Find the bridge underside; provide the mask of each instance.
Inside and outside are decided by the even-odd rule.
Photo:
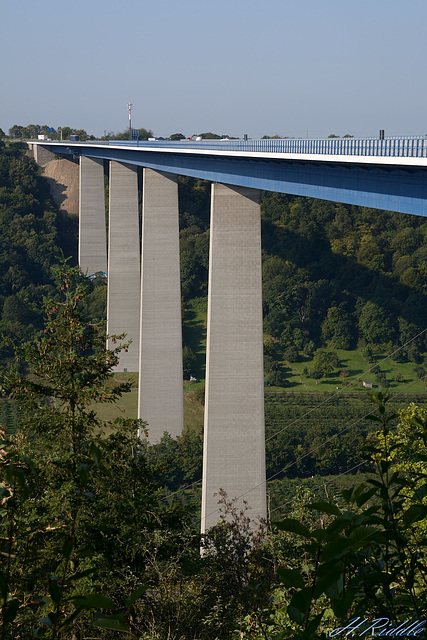
[[[208,156],[201,154],[171,154],[134,149],[94,148],[86,147],[81,149],[69,147],[68,152],[138,165],[161,171],[205,179],[210,181],[315,198],[423,216],[427,216],[427,168],[406,166],[402,168],[378,164],[346,163],[335,161],[314,161],[251,158],[247,157]]]

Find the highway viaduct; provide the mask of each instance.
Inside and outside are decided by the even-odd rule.
[[[44,142],[31,144],[36,160],[43,165],[43,154],[71,155],[80,159],[80,198],[79,263],[84,273],[108,272],[107,333],[125,333],[133,340],[128,352],[121,355],[119,370],[139,371],[139,416],[148,422],[151,442],[158,441],[165,431],[176,437],[183,429],[183,403],[177,174],[201,178],[212,182],[211,208],[202,501],[202,533],[219,519],[218,492],[221,488],[241,505],[244,499],[250,507],[253,520],[266,517],[261,259],[260,189],[312,197],[423,216],[427,216],[427,137],[299,140],[283,140],[144,142]],[[104,161],[109,161],[109,229],[108,256],[105,233]],[[137,169],[143,166],[142,248],[140,242]]]

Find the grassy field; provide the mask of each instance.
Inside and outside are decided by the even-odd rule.
[[[131,391],[123,395],[118,402],[114,404],[108,403],[93,403],[90,408],[95,410],[101,420],[110,421],[120,417],[127,418],[136,418],[138,405],[138,373],[128,374],[130,373],[115,373],[106,387],[110,387],[116,384],[123,383],[131,381],[132,385]]]
[[[307,376],[304,370],[312,370],[312,359],[303,355],[297,363],[282,362],[289,384],[284,388],[266,386],[266,393],[296,394],[300,393],[304,394],[308,393],[318,395],[336,393],[349,394],[349,402],[353,401],[351,397],[356,393],[367,396],[362,382],[372,382],[374,390],[379,388],[376,374],[369,371],[377,365],[386,377],[393,394],[425,394],[426,388],[425,382],[418,379],[414,371],[416,364],[412,362],[402,363],[393,362],[384,352],[376,354],[373,362],[369,363],[363,356],[361,350],[336,350],[341,366],[327,376],[319,380]],[[186,304],[184,311],[183,342],[191,348],[195,356],[193,373],[198,379],[197,383],[184,382],[184,422],[186,426],[199,430],[203,424],[203,406],[197,390],[204,385],[205,369],[207,297],[192,300]],[[96,409],[102,419],[111,420],[119,416],[136,417],[138,400],[137,395],[138,373],[131,376],[135,381],[131,393],[124,396],[117,405],[96,405]],[[115,380],[124,381],[130,378],[129,374],[115,374]]]
[[[202,382],[193,384],[186,381],[184,383],[184,425],[195,431],[199,431],[203,429],[204,417],[204,406],[197,393],[198,388],[204,389],[204,383]]]
[[[136,418],[138,407],[138,373],[116,373],[109,384],[111,385],[124,382],[133,381],[131,392],[123,395],[119,401],[115,404],[105,403],[94,403],[91,407],[98,415],[101,420],[112,421],[117,418]],[[204,407],[198,396],[197,390],[204,387],[204,382],[192,383],[188,381],[184,381],[184,425],[195,430],[200,430],[203,426],[203,417]]]
[[[196,359],[194,365],[193,375],[200,379],[205,379],[205,364],[206,342],[207,308],[207,297],[194,299],[187,303],[184,310],[183,335],[183,344],[188,345],[192,350]]]
[[[374,390],[379,386],[375,375],[368,370],[377,364],[386,377],[394,394],[425,394],[426,388],[425,382],[418,379],[414,371],[415,362],[397,363],[385,358],[387,354],[376,354],[374,362],[368,363],[360,350],[347,351],[336,350],[341,365],[334,372],[319,380],[306,376],[304,370],[312,370],[312,358],[301,356],[300,361],[295,363],[282,362],[289,384],[284,388],[266,386],[266,393],[277,393],[285,395],[302,394],[313,394],[319,397],[324,394],[339,393],[340,395],[349,394],[349,402],[353,402],[352,396],[356,393],[366,396],[363,381],[372,381]],[[198,380],[195,384],[184,380],[184,425],[199,431],[203,425],[203,406],[200,396],[200,388],[204,386],[206,339],[207,297],[192,300],[186,304],[184,311],[183,342],[190,347],[195,355],[194,374]],[[119,417],[136,418],[138,403],[138,374],[116,373],[114,377],[114,383],[133,380],[131,392],[123,396],[116,405],[99,403],[93,405],[101,419],[109,421]]]
[[[328,393],[338,390],[347,390],[351,392],[364,390],[363,381],[372,382],[374,389],[379,387],[376,378],[376,374],[370,372],[371,368],[377,365],[385,375],[393,393],[403,393],[408,392],[416,394],[424,393],[426,389],[425,383],[418,379],[414,371],[416,364],[412,362],[402,363],[393,362],[390,358],[385,359],[388,353],[377,353],[373,362],[368,363],[360,349],[351,351],[335,350],[342,366],[326,377],[318,381],[303,374],[305,367],[310,371],[312,367],[312,359],[302,356],[300,361],[296,363],[282,362],[289,383],[285,389],[294,392],[305,392]],[[205,375],[206,326],[207,312],[207,297],[193,300],[187,304],[185,312],[183,334],[184,343],[191,347],[196,357],[194,373],[199,380],[203,380]]]
[[[303,372],[306,367],[309,371],[312,367],[312,359],[303,357],[300,362],[295,363],[283,362],[289,382],[288,388],[294,392],[331,392],[338,389],[352,391],[364,390],[363,381],[372,382],[374,389],[379,387],[375,374],[370,372],[371,368],[377,365],[385,375],[393,393],[424,393],[426,389],[425,381],[419,380],[414,372],[416,364],[412,362],[402,363],[393,362],[390,358],[385,359],[387,354],[376,354],[374,363],[368,363],[359,350],[348,351],[342,350],[335,350],[342,366],[321,380],[316,380],[306,376]],[[324,351],[331,351],[329,348]]]
[[[342,410],[338,410],[338,414],[332,410],[331,401],[334,396],[345,404],[353,415],[350,421],[362,416],[367,412],[369,405],[368,395],[362,384],[362,380],[373,380],[374,390],[379,389],[374,377],[367,373],[369,366],[358,351],[350,352],[338,351],[342,366],[341,370],[348,371],[348,376],[344,378],[333,374],[319,382],[305,376],[301,373],[307,365],[304,361],[292,364],[292,368],[288,367],[287,375],[290,382],[289,388],[265,387],[266,396],[271,399],[266,402],[266,427],[274,430],[275,418],[271,424],[270,405],[273,398],[282,406],[280,420],[284,424],[292,420],[293,411],[304,414],[307,409],[307,401],[310,406],[310,411],[318,404],[323,403],[328,396],[329,418],[339,423]],[[426,397],[425,383],[417,379],[413,372],[414,363],[397,364],[387,361],[379,365],[391,381],[394,375],[401,374],[403,381],[390,383],[392,394],[400,406],[404,406],[418,397]],[[122,382],[132,377],[135,382],[130,393],[124,395],[116,405],[98,403],[93,406],[102,420],[110,421],[120,417],[136,418],[138,401],[137,382],[138,374],[115,374],[114,380]],[[184,423],[186,427],[199,432],[203,429],[204,409],[201,394],[205,382],[201,380],[195,384],[184,380]],[[321,422],[327,418],[317,412],[311,417],[315,421]]]

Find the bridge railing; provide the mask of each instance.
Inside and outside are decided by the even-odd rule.
[[[202,150],[247,152],[305,154],[338,155],[408,157],[427,157],[427,136],[418,136],[414,137],[388,137],[383,139],[375,138],[338,138],[316,139],[296,139],[292,138],[278,139],[238,140],[192,140],[170,141],[166,140],[146,141],[125,141],[111,140],[108,144],[148,148],[160,148]]]

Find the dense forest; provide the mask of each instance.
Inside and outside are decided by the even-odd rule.
[[[69,258],[74,265],[77,258],[77,243],[78,221],[57,210],[50,196],[48,184],[33,161],[25,155],[26,145],[18,143],[6,147],[0,141],[0,223],[1,227],[0,244],[0,329],[4,335],[24,340],[34,337],[43,327],[42,300],[54,292],[52,270],[61,256]],[[95,291],[100,283],[95,279],[87,303],[96,319],[102,317],[105,311],[105,291]],[[1,351],[5,346],[0,344],[0,358],[6,357],[7,352]]]
[[[419,217],[318,200],[264,192],[262,198],[263,297],[265,333],[277,340],[284,355],[287,349],[295,348],[310,355],[319,347],[329,345],[337,349],[349,349],[363,346],[404,345],[424,329],[427,306],[427,250],[426,246],[427,222]],[[181,248],[182,292],[185,300],[206,294],[208,257],[209,184],[184,178],[181,182]],[[401,357],[417,361],[426,347],[426,337],[422,336],[402,350]],[[193,188],[185,199],[190,183]]]
[[[50,198],[47,182],[42,179],[34,162],[25,156],[17,144],[7,148],[0,148],[0,222],[1,226],[0,245],[0,306],[1,330],[7,334],[13,334],[22,339],[31,338],[42,326],[42,312],[40,304],[44,296],[53,293],[51,268],[58,260],[61,250],[67,255],[75,255],[75,242],[76,226],[72,220],[61,215],[54,206]]]
[[[299,394],[290,387],[287,365],[302,360],[311,378],[325,379],[341,367],[336,352],[359,350],[369,364],[380,353],[396,351],[395,358],[424,376],[426,290],[425,221],[415,217],[270,193],[262,194],[265,349],[267,448],[271,520],[254,533],[246,513],[238,513],[227,495],[221,496],[224,520],[203,539],[199,534],[198,492],[202,441],[200,429],[187,429],[176,442],[166,436],[160,444],[150,448],[137,434],[147,426],[136,420],[101,421],[93,409],[93,402],[114,403],[130,390],[130,383],[120,384],[111,377],[118,353],[106,351],[102,319],[105,300],[105,282],[83,278],[76,268],[76,221],[57,212],[38,169],[18,144],[0,148],[1,281],[0,290],[2,393],[20,427],[13,436],[2,433],[0,495],[0,573],[1,639],[106,640],[126,636],[144,640],[270,640],[324,638],[335,628],[347,629],[354,617],[381,619],[376,630],[402,623],[420,625],[426,616],[425,559],[427,411],[408,402],[424,403],[424,396],[391,397],[386,391],[374,393],[368,411],[360,392],[325,396],[319,409],[319,394]],[[206,297],[208,258],[209,184],[180,177],[180,228],[185,354],[189,360],[200,336],[185,330],[185,320]],[[316,406],[315,425],[306,418]]]
[[[423,330],[427,310],[426,221],[419,217],[273,193],[264,192],[262,197],[263,291],[265,334],[273,338],[281,356],[297,357],[295,349],[311,356],[321,346],[345,349],[364,347],[402,346],[411,341],[400,353],[400,358],[420,362],[420,355],[426,350],[426,336],[411,340]],[[41,327],[37,315],[37,303],[48,290],[37,290],[50,284],[50,268],[61,249],[66,256],[76,254],[76,222],[58,213],[49,197],[48,187],[31,161],[15,146],[0,151],[0,209],[2,228],[0,300],[2,320],[8,324],[13,315],[16,330],[29,336],[33,326]],[[180,220],[182,293],[184,302],[207,294],[209,203],[209,182],[180,177]]]

